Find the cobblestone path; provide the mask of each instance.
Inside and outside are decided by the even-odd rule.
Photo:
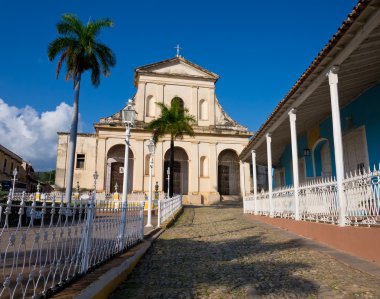
[[[300,247],[296,242],[278,233],[259,226],[243,218],[241,206],[227,204],[213,207],[189,207],[175,224],[160,236],[146,254],[127,280],[109,297],[113,299],[122,298],[380,298],[380,280],[374,277],[344,265],[336,260],[317,251],[304,247]]]

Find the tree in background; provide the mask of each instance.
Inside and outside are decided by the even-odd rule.
[[[159,117],[148,124],[148,129],[153,130],[153,139],[155,143],[161,138],[166,135],[170,135],[171,140],[170,145],[170,173],[169,190],[170,192],[169,197],[173,197],[174,161],[174,142],[177,138],[182,139],[184,135],[194,136],[193,126],[196,122],[195,117],[189,114],[188,113],[188,109],[184,107],[180,103],[180,99],[175,97],[172,101],[170,107],[162,103],[156,103],[159,107],[161,109],[161,113]]]

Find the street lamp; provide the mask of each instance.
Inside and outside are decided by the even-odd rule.
[[[13,173],[12,171],[13,177],[12,181],[13,180],[12,194],[11,198],[12,196],[12,201],[14,196],[14,191],[15,187],[16,177],[18,173],[17,168],[14,168]]]
[[[153,140],[154,139],[150,139],[147,145],[149,156],[150,154],[149,167],[149,186],[148,205],[148,217],[146,227],[152,227],[151,219],[152,207],[152,178],[153,160],[153,156],[155,148],[155,144]]]
[[[122,111],[122,117],[124,124],[126,127],[126,133],[125,140],[126,146],[125,146],[124,169],[123,177],[122,208],[122,214],[120,232],[121,242],[121,246],[125,245],[124,244],[124,240],[127,212],[127,194],[128,170],[129,151],[130,141],[130,130],[134,125],[137,113],[134,109],[132,100],[129,100],[126,107]]]
[[[168,183],[167,187],[168,185],[167,192],[167,198],[169,198],[170,190],[170,167],[168,167],[167,170],[167,177]]]

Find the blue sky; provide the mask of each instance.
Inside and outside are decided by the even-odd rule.
[[[286,1],[198,1],[159,1],[155,0],[137,1],[109,1],[42,0],[36,1],[24,0],[8,1],[0,0],[0,98],[4,102],[0,107],[0,112],[13,111],[16,118],[25,113],[25,107],[29,105],[33,115],[43,121],[42,112],[69,111],[73,99],[72,84],[64,80],[63,76],[55,80],[55,63],[47,60],[47,44],[57,36],[55,26],[63,13],[70,12],[77,14],[83,21],[103,17],[110,17],[115,23],[114,28],[103,31],[99,38],[113,49],[117,57],[117,63],[109,78],[102,78],[99,88],[92,87],[86,75],[83,81],[80,98],[81,130],[85,132],[93,132],[92,124],[101,117],[110,115],[122,108],[123,104],[136,92],[133,83],[133,69],[139,66],[170,58],[175,55],[174,47],[178,42],[183,49],[181,53],[185,58],[221,76],[216,87],[217,96],[223,107],[230,116],[253,131],[257,130],[280,100],[287,92],[338,28],[357,2],[352,0]],[[48,159],[31,158],[25,146],[3,137],[11,128],[1,131],[6,125],[6,116],[3,116],[3,125],[0,118],[0,143],[31,160],[39,169],[55,167],[55,132],[46,143],[54,154]],[[69,117],[65,117],[55,124],[54,130],[67,130]]]

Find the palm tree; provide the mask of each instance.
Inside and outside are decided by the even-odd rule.
[[[194,137],[193,125],[196,121],[194,116],[188,114],[188,109],[183,107],[183,105],[180,105],[180,99],[176,97],[171,101],[171,106],[167,106],[162,103],[156,103],[161,110],[161,115],[156,119],[150,122],[147,129],[153,130],[153,139],[155,143],[162,137],[166,135],[170,135],[171,140],[170,147],[170,179],[169,186],[170,192],[169,197],[172,197],[173,193],[173,185],[174,163],[174,140],[178,138],[182,139],[185,134]]]
[[[48,45],[48,57],[51,62],[58,56],[59,56],[56,72],[57,79],[64,63],[66,63],[66,80],[73,80],[74,95],[73,112],[70,131],[69,144],[68,162],[66,186],[66,202],[70,203],[71,199],[76,142],[78,122],[78,108],[79,94],[82,74],[88,70],[91,72],[91,82],[96,88],[100,83],[100,76],[101,72],[107,78],[110,73],[110,68],[114,66],[116,62],[115,56],[111,49],[97,40],[97,36],[103,28],[112,27],[114,23],[109,19],[104,19],[89,21],[85,26],[74,14],[64,14],[57,25],[57,29],[59,36]]]

